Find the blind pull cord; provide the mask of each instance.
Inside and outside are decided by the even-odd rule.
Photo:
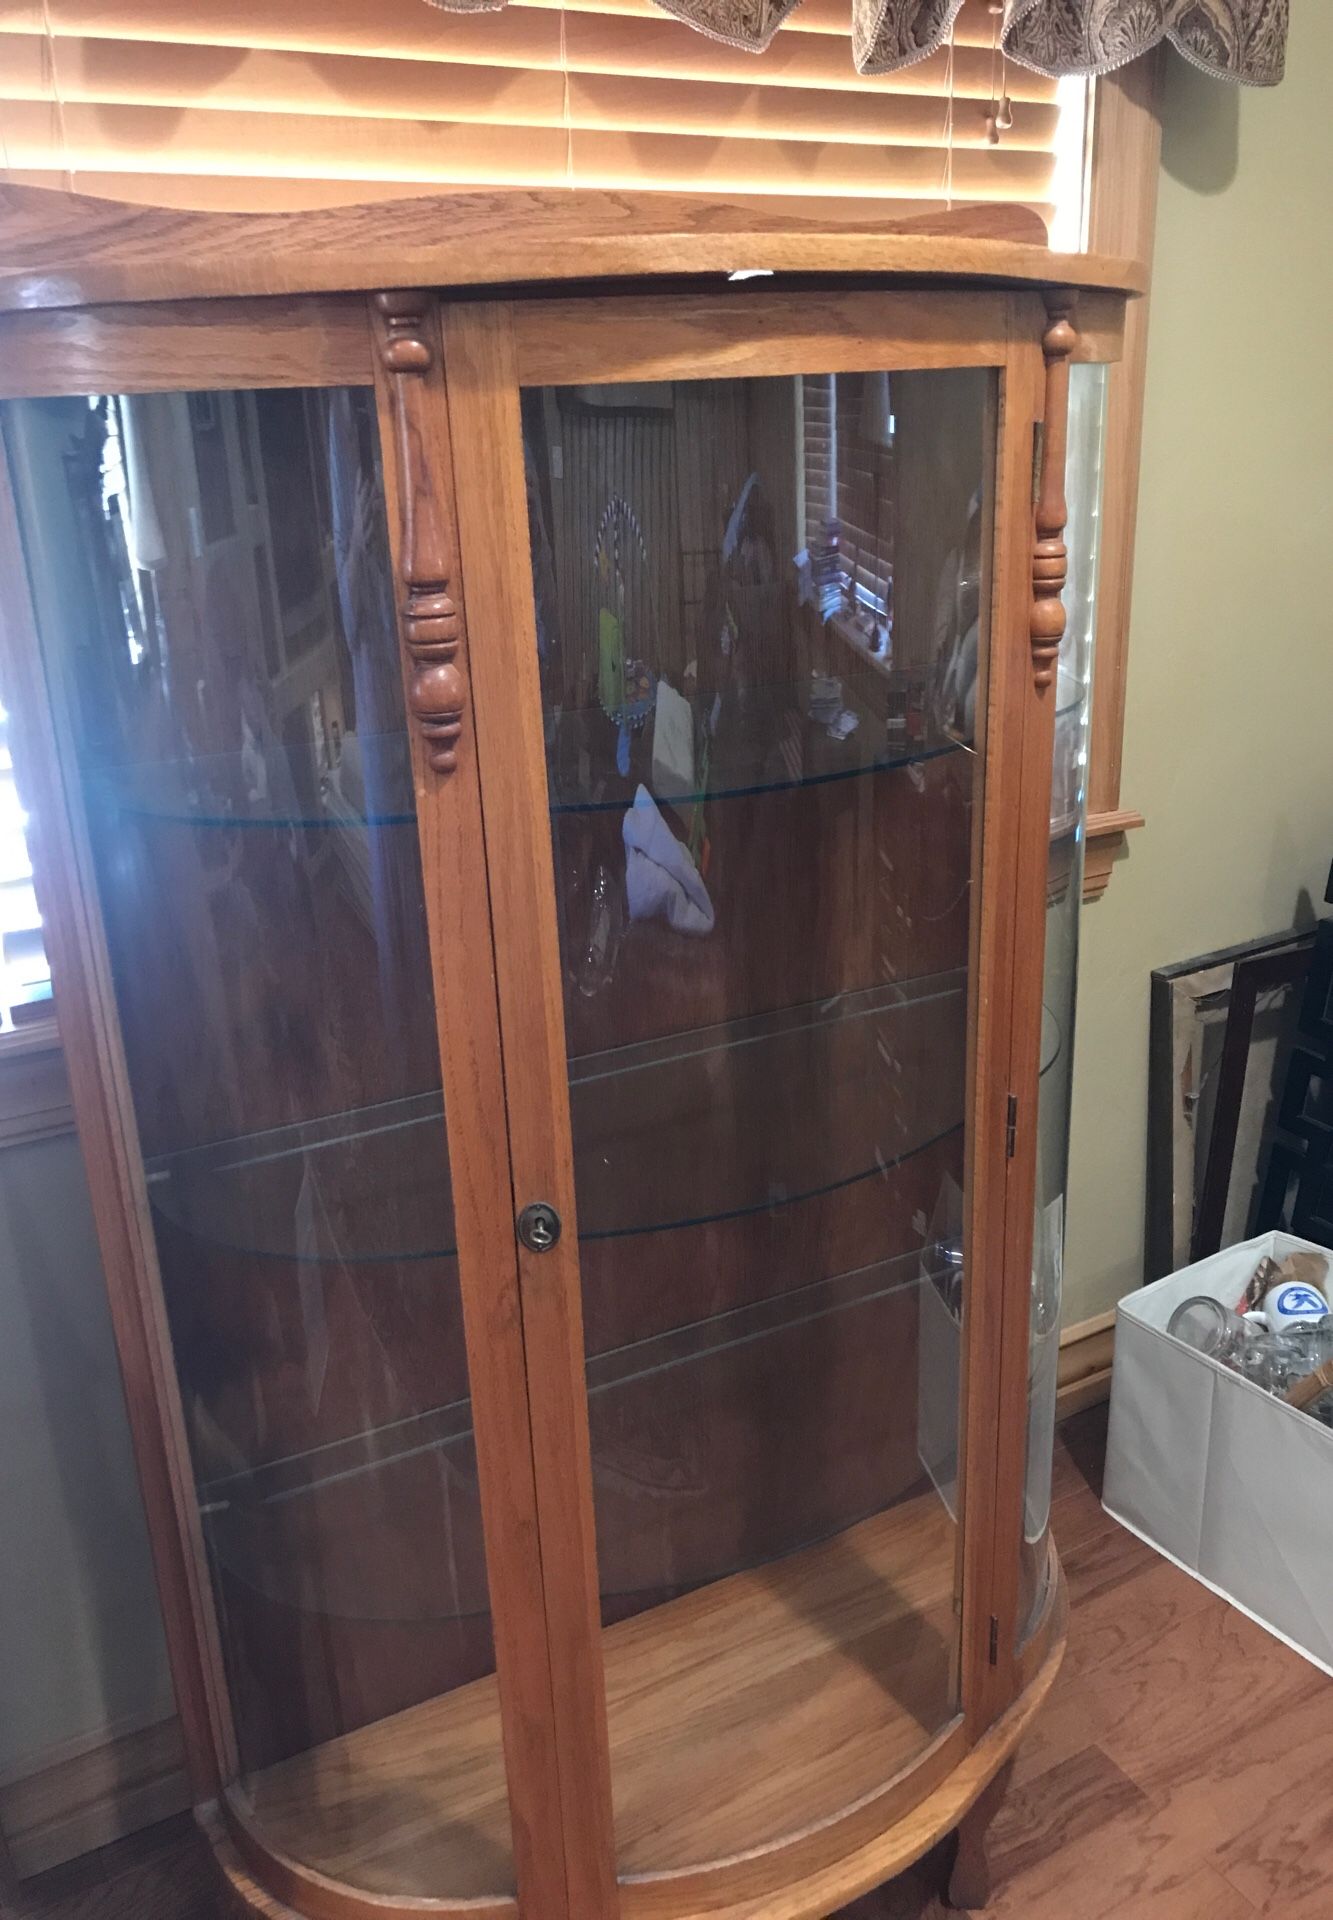
[[[953,208],[953,180],[955,85],[955,29],[951,27],[948,45],[946,74],[947,80],[947,96],[945,118],[945,132],[946,150],[944,180],[944,193],[946,201],[946,210],[951,212]]]
[[[1000,27],[1005,8],[1002,0],[989,0],[988,9],[992,19],[991,101],[986,120],[988,141],[992,146],[1000,144],[1001,133],[1010,130],[1013,125],[1012,103],[1007,92],[1007,58],[1002,45]],[[997,88],[997,65],[999,84]]]
[[[567,45],[567,12],[563,5],[560,10],[560,54],[563,88],[563,114],[566,139],[566,184],[572,188],[575,184],[570,73]]]
[[[67,191],[75,190],[75,176],[70,161],[70,149],[62,90],[60,86],[55,34],[50,0],[42,0],[44,43],[44,56],[49,69],[60,152],[60,161]]]

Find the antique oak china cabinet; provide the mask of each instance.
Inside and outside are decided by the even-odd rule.
[[[952,216],[888,230],[656,195],[518,194],[268,216],[168,213],[10,189],[0,204],[1,523],[7,698],[18,709],[59,1009],[94,1196],[197,1805],[239,1911],[313,1919],[808,1920],[831,1913],[954,1834],[953,1902],[984,1902],[984,1830],[1061,1653],[1065,1599],[1048,1529],[1065,1130],[1105,373],[1138,282],[1126,263],[1050,253],[1028,215]]]

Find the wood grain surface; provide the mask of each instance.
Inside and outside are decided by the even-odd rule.
[[[975,1289],[968,1308],[970,1353],[986,1361],[969,1367],[965,1383],[963,1478],[963,1577],[965,1615],[962,1654],[963,1689],[970,1727],[979,1734],[1016,1691],[1010,1656],[1014,1597],[1004,1582],[1015,1566],[1010,1544],[1020,1536],[1014,1514],[1022,1465],[1019,1449],[1025,1425],[1027,1292],[1019,1298],[1016,1273],[1005,1298],[1005,1230],[1012,1163],[1007,1156],[1008,1095],[1012,1089],[1014,980],[1026,952],[1015,934],[1022,760],[1016,751],[987,751],[975,859],[985,861],[987,880],[973,930],[973,1063],[969,1246],[973,1269],[991,1277],[992,1284]],[[1031,421],[1039,411],[1039,367],[1032,318],[1015,296],[997,427],[994,562],[990,585],[991,639],[985,654],[987,741],[1018,741],[1028,692],[1027,618],[1030,584]]]
[[[745,328],[736,327],[736,293],[719,301],[716,290],[694,297],[633,296],[515,303],[513,321],[517,374],[522,385],[677,379],[686,364],[691,378],[777,377],[812,372],[998,365],[1004,359],[1008,307],[1003,292],[887,290],[867,292],[772,292],[752,288],[744,297]]]
[[[1150,302],[1147,297],[1129,303],[1124,313],[1123,353],[1108,382],[1094,691],[1088,803],[1090,816],[1116,816],[1121,807],[1121,772],[1134,563],[1134,530],[1137,518]],[[1088,240],[1095,249],[1125,253],[1146,263],[1151,260],[1155,233],[1161,146],[1160,91],[1164,48],[1109,75],[1099,89],[1091,179]],[[1123,828],[1142,823],[1136,815],[1123,821],[1117,844],[1123,844]],[[1088,329],[1088,311],[1080,310],[1079,333]]]
[[[1057,1445],[1054,1522],[1073,1601],[1068,1654],[1049,1701],[1019,1752],[1015,1781],[991,1831],[992,1920],[1168,1920],[1324,1920],[1333,1909],[1333,1835],[1322,1785],[1333,1757],[1330,1683],[1323,1675],[1120,1528],[1100,1508],[1098,1495],[1106,1415],[1099,1407],[1066,1424]],[[4,1904],[5,1920],[231,1920],[213,1886],[206,1847],[186,1822],[175,1822],[22,1885]],[[838,1920],[948,1920],[940,1895],[947,1863],[942,1847],[902,1877],[843,1911]]]
[[[438,307],[428,295],[408,303],[414,326],[396,327],[403,313],[376,308],[381,433],[392,423],[402,434],[402,459],[385,473],[396,566],[406,592],[400,605],[406,699],[420,722],[413,741],[417,810],[441,1059],[448,1096],[450,1158],[460,1258],[459,1271],[477,1444],[497,1666],[494,1718],[479,1737],[478,1771],[494,1782],[494,1823],[487,1831],[479,1894],[508,1893],[515,1880],[525,1903],[558,1919],[567,1912],[559,1781],[545,1728],[553,1684],[541,1589],[533,1451],[510,1211],[510,1168],[504,1151],[505,1093],[490,957],[484,935],[490,911],[476,745],[467,704],[467,614],[459,568],[451,421],[444,380]],[[430,659],[445,656],[443,698],[433,698]],[[409,398],[388,389],[406,373],[421,389]],[[413,700],[424,665],[425,699]]]
[[[611,1920],[616,1910],[588,1422],[560,966],[534,607],[527,568],[514,562],[529,549],[523,445],[508,308],[446,305],[442,315],[454,452],[459,538],[470,618],[478,639],[471,661],[471,696],[475,712],[515,1215],[538,1201],[554,1208],[564,1227],[558,1243],[543,1250],[518,1244],[518,1270],[551,1683],[547,1741],[557,1757],[571,1920]]]
[[[642,274],[762,271],[943,274],[982,280],[1056,282],[1140,291],[1146,270],[1131,261],[1050,252],[1040,221],[1011,206],[914,216],[890,227],[881,217],[773,214],[722,200],[673,194],[554,189],[431,196],[363,206],[274,214],[217,214],[134,206],[38,188],[0,188],[0,309],[60,308],[102,302],[427,285],[457,287]]]
[[[618,1854],[624,1875],[659,1874],[765,1847],[841,1812],[914,1760],[950,1720],[953,1542],[948,1516],[933,1495],[912,1501],[775,1566],[737,1575],[607,1629],[603,1636]],[[255,1829],[279,1851],[338,1880],[382,1894],[466,1898],[495,1893],[495,1858],[509,1843],[494,1682],[488,1678],[280,1763],[251,1778],[246,1793]]]
[[[6,397],[146,392],[245,387],[369,385],[373,377],[372,346],[363,298],[356,293],[281,300],[231,299],[11,313],[3,318],[0,387]]]

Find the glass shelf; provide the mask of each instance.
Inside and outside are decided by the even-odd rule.
[[[462,1400],[200,1487],[200,1503],[210,1551],[236,1579],[280,1604],[336,1617],[404,1620],[481,1617],[486,1611],[476,1470],[469,1402]],[[883,1349],[886,1377],[893,1358],[885,1343],[885,1316],[915,1289],[948,1271],[944,1257],[928,1246],[608,1351],[589,1361],[587,1370],[595,1497],[617,1491],[619,1446],[648,1406],[668,1410],[647,1422],[655,1443],[670,1455],[675,1430],[717,1406],[737,1404],[782,1425],[771,1441],[788,1449],[802,1446],[800,1392],[775,1396],[765,1389],[774,1377],[809,1379],[816,1349],[828,1358]],[[804,1550],[879,1509],[816,1517],[775,1509],[762,1548],[739,1558],[726,1517],[734,1494],[728,1475],[744,1471],[722,1451],[708,1450],[708,1484],[675,1480],[666,1505],[697,1525],[699,1508],[717,1505],[717,1537],[734,1551],[712,1550],[685,1567],[672,1555],[671,1576],[637,1584],[629,1568],[603,1594],[612,1604],[691,1587]],[[437,1550],[449,1567],[431,1565],[432,1544],[422,1541],[419,1577],[410,1581],[415,1600],[384,1581],[377,1533],[420,1535],[413,1513],[435,1511],[441,1481],[447,1487],[454,1532]],[[824,1428],[825,1410],[817,1390],[807,1398],[811,1445]],[[641,1476],[645,1462],[637,1446],[634,1465]]]
[[[100,769],[88,782],[104,811],[196,827],[351,829],[414,824],[416,812],[409,744],[405,731],[362,736],[348,732],[336,771],[319,768],[309,748],[294,750],[271,741],[253,751],[138,763]]]
[[[962,1067],[957,1013],[967,991],[962,973],[948,973],[585,1056],[569,1064],[580,1191],[580,1239],[590,1241],[690,1228],[792,1206],[882,1175],[945,1140],[962,1126]],[[448,1259],[455,1250],[441,1094],[434,1091],[168,1155],[148,1163],[148,1193],[157,1214],[200,1241],[238,1254],[284,1261],[362,1263]],[[1050,1072],[1063,1049],[1060,1026],[1048,1009],[1043,1018],[1041,1071]]]
[[[909,983],[880,987],[585,1057],[569,1064],[581,1239],[596,1240],[697,1226],[785,1208],[882,1175],[961,1128],[963,1116],[965,975],[955,971]]]
[[[89,778],[104,810],[151,820],[201,827],[337,829],[400,826],[415,823],[416,805],[408,736],[403,732],[346,737],[336,772],[318,767],[308,747],[296,751],[271,741],[260,751],[142,762],[101,769]],[[862,713],[855,730],[845,741],[833,741],[822,724],[809,721],[793,707],[789,688],[746,694],[718,736],[708,780],[695,792],[672,798],[677,805],[799,789],[920,764],[961,750],[952,740],[887,746],[882,722]],[[600,710],[562,713],[552,759],[559,770],[551,802],[553,814],[622,811],[631,804],[640,777],[650,786],[651,728],[635,740],[634,755],[644,766],[624,779],[615,772],[616,729]]]
[[[958,1130],[962,1123],[963,1068],[958,1011],[965,998],[964,976],[955,972],[912,983],[883,987],[582,1057],[570,1063],[574,1137],[581,1181],[580,1238],[594,1240],[685,1228],[780,1209],[884,1174]],[[196,1238],[241,1254],[282,1260],[359,1262],[443,1258],[455,1252],[440,1094],[432,1092],[160,1157],[148,1164],[149,1197],[160,1216]]]
[[[243,1255],[293,1261],[358,1263],[448,1257],[455,1249],[442,1094],[433,1091],[284,1126],[156,1158],[147,1163],[148,1194],[155,1211],[174,1226],[208,1244]]]
[[[707,778],[692,791],[670,795],[670,804],[678,808],[704,802],[790,791],[911,767],[961,750],[958,743],[948,738],[888,743],[883,719],[877,719],[845,689],[844,704],[857,718],[856,728],[843,740],[832,739],[825,724],[811,720],[793,702],[791,686],[751,688],[731,697],[723,708],[711,750]],[[617,728],[599,708],[557,711],[547,723],[552,815],[622,811],[631,804],[640,781],[652,791],[652,725],[631,738],[629,774],[616,771]]]

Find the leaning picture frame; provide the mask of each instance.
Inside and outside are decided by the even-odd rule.
[[[1155,969],[1151,975],[1148,1161],[1145,1258],[1145,1280],[1158,1279],[1249,1233],[1264,1146],[1272,1127],[1294,1025],[1295,1003],[1310,962],[1314,933],[1293,929]]]

